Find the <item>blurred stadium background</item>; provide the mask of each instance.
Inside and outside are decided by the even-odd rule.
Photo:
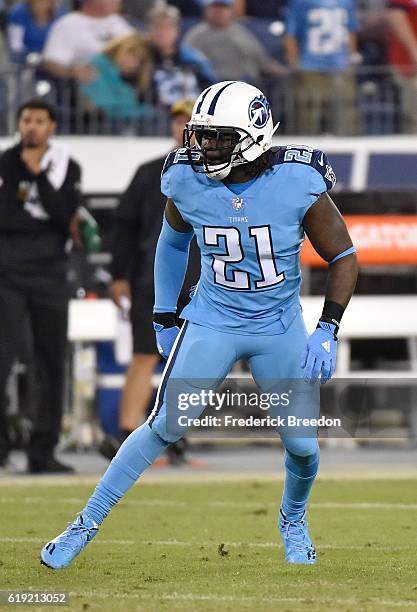
[[[287,70],[278,75],[268,74],[261,83],[271,100],[275,119],[282,121],[274,143],[286,145],[294,142],[325,150],[339,179],[333,197],[347,221],[359,254],[360,274],[355,297],[342,325],[337,375],[341,379],[371,381],[367,429],[357,429],[355,437],[323,438],[322,478],[417,478],[416,448],[417,426],[417,142],[405,101],[405,85],[389,55],[391,29],[387,6],[409,3],[360,0],[357,5],[359,24],[357,49],[347,70],[354,85],[354,95],[346,102],[344,88],[334,91],[321,109],[322,121],[318,133],[299,132],[300,118],[313,112],[311,100],[297,98],[296,81],[297,71]],[[65,416],[58,455],[75,466],[79,476],[92,484],[108,464],[96,451],[103,434],[117,435],[117,413],[126,364],[116,362],[114,349],[120,329],[117,310],[107,296],[113,212],[138,165],[161,156],[173,146],[169,133],[169,106],[161,101],[153,86],[141,94],[141,102],[153,111],[146,117],[117,117],[91,105],[76,80],[56,79],[43,68],[41,51],[16,56],[11,47],[8,15],[14,3],[3,0],[3,36],[0,89],[0,150],[6,149],[14,139],[16,108],[29,97],[42,96],[58,106],[58,139],[65,143],[82,168],[84,201],[98,223],[103,246],[100,252],[87,254],[74,251],[70,256],[70,279],[72,290],[68,341],[69,351]],[[191,464],[180,467],[155,467],[144,477],[150,481],[278,478],[281,453],[277,452],[278,441],[255,432],[241,439],[207,429],[190,431],[189,439]],[[0,482],[9,487],[19,481],[26,481],[24,456],[21,450],[27,438],[35,386],[33,361],[27,348],[15,364],[8,385],[10,435],[15,443],[10,466],[0,472]],[[270,57],[287,66],[284,41],[287,1],[265,2],[272,12],[254,10],[255,2],[237,2],[238,20],[264,45]],[[307,243],[303,252],[303,300],[306,318],[311,328],[319,312],[326,271]],[[153,3],[136,1],[123,3],[121,10],[132,27],[146,33],[147,25],[144,16]],[[198,0],[171,3],[183,10],[181,37],[202,20]],[[247,386],[245,365],[240,363],[233,373]],[[176,95],[178,99],[193,95],[183,81]],[[337,112],[347,104],[355,117],[354,122]],[[36,481],[47,489],[58,481],[36,476]],[[357,400],[353,388],[349,407],[355,412]],[[368,502],[365,490],[359,491],[356,501]],[[337,399],[330,397],[325,401],[330,413]],[[74,486],[74,478],[68,478],[68,487]]]

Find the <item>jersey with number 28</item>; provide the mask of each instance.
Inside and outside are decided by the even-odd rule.
[[[183,148],[172,152],[167,158],[161,178],[161,191],[174,201],[184,221],[192,226],[201,252],[201,274],[196,293],[181,315],[184,319],[212,328],[243,334],[261,333],[266,334],[279,334],[285,331],[299,310],[299,292],[301,281],[299,253],[304,238],[303,219],[310,206],[325,192],[335,184],[335,175],[325,154],[307,147],[290,146],[273,149],[273,169],[264,172],[243,191],[236,195],[224,183],[208,178],[203,172],[195,172],[190,164],[187,152]]]

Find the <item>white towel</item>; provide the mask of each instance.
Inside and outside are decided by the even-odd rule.
[[[41,161],[41,169],[46,171],[48,180],[55,190],[59,190],[64,182],[67,174],[68,166],[70,157],[67,149],[61,145],[51,141],[48,148]],[[38,188],[35,181],[27,184],[27,192],[26,199],[23,206],[26,211],[35,219],[46,221],[51,218],[40,202]]]
[[[70,158],[68,150],[63,146],[53,141],[49,141],[49,146],[41,161],[41,169],[46,170],[48,179],[56,191],[59,190],[64,182],[67,174],[69,161]]]

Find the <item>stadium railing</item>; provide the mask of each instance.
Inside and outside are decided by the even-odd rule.
[[[15,128],[15,116],[18,106],[32,96],[43,96],[58,107],[58,130],[60,134],[140,136],[163,136],[169,134],[169,114],[166,108],[156,105],[154,114],[145,119],[137,120],[112,118],[96,108],[82,96],[76,82],[55,80],[36,66],[29,65],[21,67],[11,65],[0,74],[0,108],[1,112],[0,135],[13,135]],[[401,91],[396,81],[394,71],[388,66],[362,66],[355,69],[356,94],[350,102],[357,117],[357,134],[397,134],[406,132],[406,124],[401,112]],[[294,92],[294,76],[289,76],[265,79],[264,88],[270,98],[275,118],[281,121],[280,133],[295,135],[297,131],[298,117],[307,115],[312,112],[321,114],[323,132],[341,136],[351,134],[351,127],[347,123],[346,118],[340,111],[344,104],[343,96],[332,90],[331,99],[321,109],[318,100],[296,100]],[[177,97],[190,97],[190,91],[176,92]],[[152,91],[144,102],[152,104]]]

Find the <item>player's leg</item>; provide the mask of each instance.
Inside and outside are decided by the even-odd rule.
[[[315,552],[309,537],[304,517],[308,498],[318,470],[319,462],[319,448],[317,440],[317,430],[313,427],[295,427],[286,425],[279,431],[285,450],[285,481],[280,514],[280,529],[286,544],[287,560],[298,563],[312,563],[315,559]],[[264,392],[284,392],[291,389],[290,402],[287,408],[281,408],[280,415],[285,419],[290,415],[301,418],[317,418],[319,413],[319,387],[304,382],[302,378],[301,359],[307,337],[301,311],[284,334],[261,338],[259,350],[252,355],[249,360],[254,379]],[[290,541],[285,541],[285,536],[294,537],[294,544]]]
[[[222,382],[236,359],[236,354],[232,335],[223,333],[190,323],[185,323],[175,343],[161,379],[154,410],[148,421],[133,432],[122,445],[80,515],[66,530],[42,549],[41,556],[44,563],[55,569],[66,567],[96,534],[99,526],[115,504],[120,500],[141,475],[167,447],[171,443],[179,439],[184,433],[186,428],[175,423],[177,415],[174,397],[178,390],[191,389],[195,392],[214,381]],[[195,417],[205,409],[203,404],[193,410],[192,416]],[[172,391],[169,385],[174,381]],[[168,413],[172,409],[174,416]]]

